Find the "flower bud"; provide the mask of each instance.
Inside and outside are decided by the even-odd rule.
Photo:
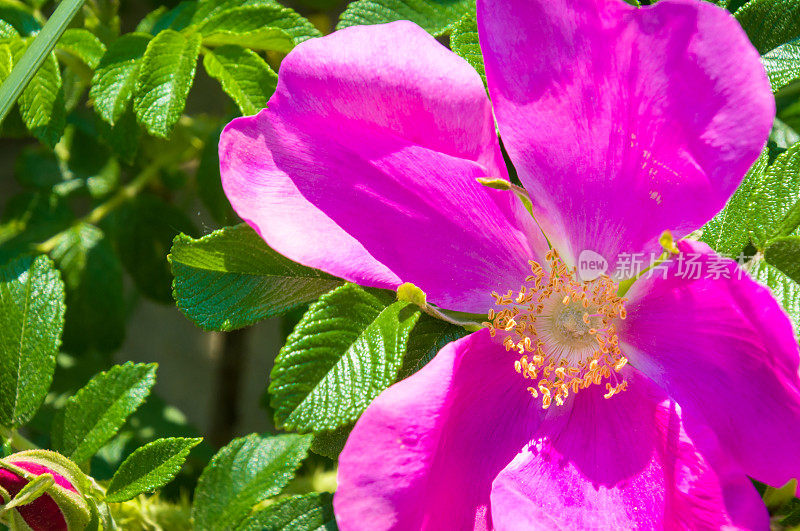
[[[30,529],[36,531],[64,531],[83,530],[93,518],[90,506],[84,496],[90,487],[89,480],[74,463],[57,453],[45,450],[31,450],[17,453],[0,460],[0,500],[3,504],[0,508],[0,522],[12,523],[11,529]],[[41,481],[36,480],[45,474]]]

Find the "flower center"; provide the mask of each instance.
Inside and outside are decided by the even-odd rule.
[[[530,261],[532,273],[515,296],[510,289],[506,295],[491,293],[499,310],[491,309],[488,314],[488,322],[483,323],[494,337],[498,332],[504,337],[503,343],[507,350],[517,350],[521,356],[515,363],[516,371],[536,384],[527,388],[534,398],[541,395],[543,408],[547,409],[553,402],[561,406],[570,393],[606,382],[606,399],[626,389],[628,383],[618,374],[628,361],[620,351],[614,320],[626,318],[625,299],[617,296],[618,286],[606,275],[588,282],[577,280],[576,268],[568,268],[554,249],[546,254],[546,268],[534,261]]]

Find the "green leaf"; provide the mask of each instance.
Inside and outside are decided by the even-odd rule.
[[[305,459],[312,437],[294,434],[271,436],[252,434],[246,437],[236,439],[217,453],[202,473],[196,489],[192,514],[196,528],[210,531],[232,529],[248,517],[257,504],[279,493],[293,477],[296,470]]]
[[[768,244],[764,252],[764,260],[779,269],[790,278],[796,282],[800,283],[800,236],[790,236],[788,237],[781,237],[771,240]]]
[[[294,41],[290,35],[282,29],[267,27],[241,33],[224,30],[212,32],[203,38],[203,44],[210,47],[229,45],[236,45],[256,50],[275,51],[289,52],[294,46]]]
[[[195,234],[195,229],[191,221],[181,209],[151,194],[142,194],[119,209],[112,215],[113,231],[119,258],[141,293],[158,302],[172,304],[172,276],[167,258],[174,238],[181,232]]]
[[[204,34],[204,45],[206,37],[216,32],[225,32],[243,34],[265,30],[282,30],[289,35],[295,45],[311,38],[322,35],[309,20],[301,16],[293,10],[270,0],[225,0],[221,2],[210,1],[201,2],[194,16],[193,23],[198,24],[200,32]],[[291,44],[287,43],[281,48],[273,48],[277,51],[289,51]],[[270,33],[266,32],[259,38],[263,38]]]
[[[203,64],[208,74],[219,81],[223,89],[235,102],[243,115],[252,115],[266,107],[267,102],[277,86],[277,75],[259,55],[252,51],[236,46],[222,46],[213,51],[209,51],[205,53]]]
[[[473,66],[480,75],[485,86],[486,82],[485,69],[481,50],[479,45],[476,14],[474,11],[470,11],[462,17],[454,27],[450,39],[450,46],[453,51]]]
[[[751,0],[735,12],[735,16],[742,26],[759,53],[763,54],[783,44],[800,36],[800,3],[796,0]]]
[[[265,529],[274,531],[317,530],[322,529],[332,531],[337,529],[332,506],[332,496],[327,493],[309,493],[311,494],[293,496],[282,499],[251,515],[237,527],[237,531],[260,531]]]
[[[121,502],[129,500],[142,493],[151,492],[166,485],[177,475],[191,450],[201,442],[202,438],[165,438],[156,440],[136,450],[124,461],[111,480],[105,499],[108,502]]]
[[[124,317],[122,268],[108,240],[100,229],[92,225],[81,223],[60,234],[51,255],[62,272],[67,288],[67,309],[64,336],[64,347],[67,351],[82,352],[94,349],[112,351],[119,347],[124,337],[125,326]]]
[[[134,108],[138,120],[152,135],[167,138],[183,112],[190,87],[193,82],[201,40],[200,35],[196,33],[183,34],[173,30],[164,30],[152,39],[148,45],[143,57],[135,91]]]
[[[31,88],[30,81],[48,58],[52,56],[53,47],[83,4],[84,0],[63,0],[57,7],[45,25],[35,38],[23,55],[16,62],[16,66],[9,76],[0,87],[0,122],[2,122],[22,91]],[[5,11],[4,7],[0,8],[0,12]],[[6,17],[0,14],[1,19]],[[24,30],[20,33],[27,34]],[[50,139],[49,135],[44,138]]]
[[[757,281],[768,286],[777,300],[786,311],[793,321],[797,330],[800,330],[800,285],[799,285],[779,270],[758,258],[748,269],[749,274]]]
[[[66,115],[62,87],[62,80],[58,64],[55,55],[51,53],[43,61],[37,72],[30,80],[18,99],[18,103],[21,116],[28,130],[37,138],[51,147],[55,146],[62,134],[66,123]],[[23,41],[13,41],[12,45],[15,69],[21,64],[22,57],[27,53],[27,47]]]
[[[401,20],[411,20],[435,36],[440,36],[449,32],[458,21],[474,7],[474,2],[467,0],[356,0],[348,5],[340,17],[336,28],[341,29],[349,26],[378,24]]]
[[[0,20],[3,20],[5,24],[12,27],[16,34],[27,36],[37,33],[43,28],[33,15],[27,9],[9,2],[2,2],[0,5]]]
[[[175,238],[170,257],[174,278],[174,296],[179,309],[189,318],[204,329],[229,331],[251,325],[266,318],[281,314],[297,306],[312,301],[341,283],[339,279],[313,269],[294,263],[273,250],[246,224],[221,229],[197,240],[182,234]]]
[[[409,338],[406,352],[398,379],[403,379],[417,372],[429,362],[446,344],[466,336],[467,332],[463,328],[423,314],[412,331]]]
[[[111,43],[107,51],[99,63],[94,75],[89,95],[97,112],[107,123],[114,125],[123,115],[133,94],[141,65],[143,56],[151,37],[143,33],[130,33],[122,36]]]
[[[87,30],[79,28],[73,28],[65,31],[63,35],[57,44],[57,49],[67,52],[78,58],[88,66],[93,69],[97,67],[106,51],[105,45],[92,33]]]
[[[100,373],[66,402],[63,408],[59,410],[53,422],[51,437],[53,448],[76,462],[85,462],[95,454],[119,429],[124,423],[128,416],[136,410],[146,398],[155,382],[156,364],[135,364],[128,362],[123,365],[114,366],[109,371]]]
[[[0,267],[0,424],[9,427],[16,427],[24,424],[32,418],[44,399],[51,384],[64,320],[64,286],[54,265],[48,258],[41,256],[35,259],[23,258]]]
[[[191,25],[197,6],[197,2],[192,0],[183,0],[176,6],[168,11],[162,16],[155,20],[151,27],[150,31],[154,36],[167,29],[176,31],[180,31]]]
[[[152,33],[155,25],[167,12],[168,8],[165,6],[159,6],[159,7],[147,14],[137,25],[134,31],[142,33]]]
[[[767,147],[754,163],[745,176],[741,184],[723,209],[711,220],[703,228],[701,240],[708,244],[720,254],[727,257],[736,258],[750,242],[749,229],[751,224],[748,214],[749,205],[767,167],[769,159],[769,151]]]
[[[750,205],[749,216],[751,223],[751,238],[757,249],[763,250],[768,240],[778,236],[789,236],[795,227],[783,225],[793,211],[800,200],[800,143],[796,143],[778,157],[765,173],[754,194]]]
[[[9,38],[9,39],[14,38],[19,36],[19,34],[14,27],[14,26],[4,20],[0,19],[0,38],[4,39]],[[10,73],[10,67],[9,70]]]
[[[800,38],[799,38],[773,49],[762,57],[762,62],[768,75],[773,92],[776,92],[794,80],[800,78]]]
[[[353,284],[346,284],[322,296],[318,302],[313,304],[292,333],[276,358],[269,387],[270,403],[274,411],[276,425],[284,429],[299,431],[316,431],[331,430],[356,420],[374,398],[393,383],[401,367],[409,336],[420,315],[420,308],[405,302],[391,302],[373,295]]]

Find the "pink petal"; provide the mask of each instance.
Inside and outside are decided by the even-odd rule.
[[[634,8],[619,0],[478,0],[478,24],[488,83],[502,137],[522,181],[535,203],[537,219],[568,261],[573,261],[584,250],[596,250],[613,264],[619,253],[651,250],[661,232],[668,228],[679,237],[702,225],[724,205],[767,140],[774,114],[774,101],[759,56],[734,18],[726,11],[708,3],[692,0],[662,0],[652,7]]]
[[[265,110],[255,116],[236,119],[227,126],[219,143],[223,187],[236,212],[259,232],[270,246],[293,260],[364,285],[391,288],[409,281],[426,291],[431,302],[456,310],[485,312],[490,305],[490,291],[517,287],[528,271],[527,261],[535,255],[528,235],[538,235],[533,245],[544,249],[544,239],[513,193],[488,189],[474,181],[479,177],[507,178],[494,127],[490,103],[476,71],[412,22],[344,29],[324,38],[310,40],[296,47],[282,62],[277,90]]]
[[[800,387],[798,342],[789,319],[766,288],[753,281],[730,260],[720,258],[703,243],[683,242],[678,245],[682,253],[665,266],[665,271],[637,281],[629,293],[628,318],[619,324],[620,343],[630,362],[663,387],[682,407],[688,432],[695,438],[698,426],[711,426],[720,442],[720,446],[733,457],[747,474],[767,484],[778,486],[800,475]],[[690,264],[690,258],[701,266],[698,275]]]
[[[569,414],[563,414],[543,424],[533,443],[516,457],[494,482],[491,496],[492,518],[497,530],[540,529],[717,529],[729,525],[750,529],[768,529],[768,514],[753,486],[743,473],[714,454],[713,466],[700,452],[682,428],[679,411],[650,380],[628,369],[629,390],[606,400],[600,387],[594,386],[575,395]]]
[[[404,530],[487,529],[491,527],[488,505],[491,483],[496,476],[528,442],[541,416],[541,408],[526,391],[525,381],[514,370],[515,356],[489,337],[487,330],[482,330],[448,345],[421,371],[389,388],[374,401],[358,421],[339,459],[338,486],[334,501],[337,522],[343,531],[357,529],[374,530],[393,529]]]
[[[68,531],[67,523],[56,501],[48,494],[44,494],[32,502],[15,509],[30,528],[35,531]],[[0,468],[0,486],[13,497],[17,495],[28,482],[23,478],[8,470]],[[63,477],[37,464],[25,462],[15,462],[11,460],[13,464],[33,474],[52,473],[56,484],[74,491],[71,484]],[[4,500],[0,495],[0,505]]]

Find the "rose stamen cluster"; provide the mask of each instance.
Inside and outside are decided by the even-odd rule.
[[[526,379],[534,380],[536,385],[526,388],[535,399],[541,394],[543,408],[547,409],[553,402],[562,406],[571,391],[575,393],[606,380],[604,397],[609,398],[625,390],[628,384],[619,374],[628,361],[621,352],[614,320],[626,318],[625,299],[618,296],[618,285],[605,275],[587,282],[578,280],[577,269],[568,267],[553,248],[545,255],[545,267],[531,259],[531,273],[515,296],[511,289],[505,294],[491,293],[496,305],[504,308],[499,310],[491,309],[488,313],[488,321],[484,323],[493,337],[499,332],[505,335],[503,343],[507,351],[516,350],[521,356],[515,363],[515,369]]]

